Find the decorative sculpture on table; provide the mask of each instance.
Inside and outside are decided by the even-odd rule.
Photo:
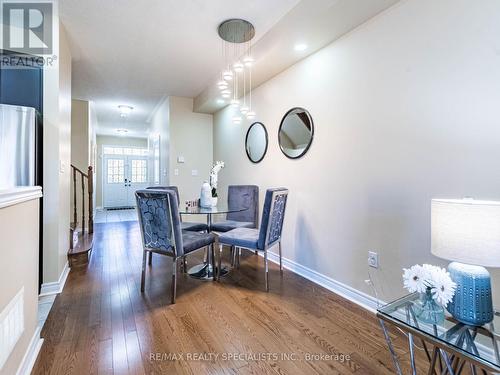
[[[403,273],[404,287],[411,293],[419,292],[420,296],[418,303],[414,306],[416,315],[418,319],[424,322],[434,324],[441,324],[444,320],[444,308],[452,301],[456,288],[456,283],[452,281],[449,273],[443,268],[427,264],[421,266],[417,264],[408,269],[403,269]]]
[[[218,179],[218,172],[225,167],[225,163],[222,161],[217,161],[213,167],[212,167],[210,175],[210,179],[211,193],[212,201],[211,205],[215,206],[217,205],[218,197],[217,191]]]

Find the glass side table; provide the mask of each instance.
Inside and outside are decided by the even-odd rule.
[[[415,340],[420,340],[425,354],[429,362],[429,369],[428,374],[443,374],[456,375],[461,374],[465,367],[469,367],[472,374],[500,373],[500,357],[499,350],[500,332],[494,330],[500,325],[500,313],[496,312],[493,322],[481,327],[469,326],[457,321],[447,313],[444,322],[439,324],[430,324],[419,321],[415,313],[415,305],[419,298],[419,294],[413,293],[377,309],[377,313],[397,374],[402,375],[400,363],[391,341],[386,325],[389,324],[402,330],[408,338],[411,371],[411,375],[416,375],[415,352]]]

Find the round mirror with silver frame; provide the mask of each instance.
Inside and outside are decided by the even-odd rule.
[[[246,135],[245,143],[246,153],[250,161],[254,163],[258,163],[262,161],[267,151],[268,145],[268,135],[266,127],[260,122],[254,122],[249,128]]]
[[[312,117],[306,109],[297,107],[291,109],[284,115],[279,128],[278,139],[280,148],[284,155],[292,159],[296,159],[301,157],[306,154],[311,145],[314,134],[314,126]]]

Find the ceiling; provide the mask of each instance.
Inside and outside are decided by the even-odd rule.
[[[166,96],[197,97],[209,84],[222,66],[221,43],[216,31],[219,24],[229,18],[244,18],[253,23],[256,29],[254,41],[258,40],[300,1],[298,0],[150,0],[146,1],[128,0],[60,0],[60,18],[67,32],[73,59],[73,98],[94,101],[99,123],[98,132],[102,134],[116,134],[116,128],[127,128],[131,136],[146,136],[148,118],[159,101]],[[124,122],[116,107],[121,104],[134,106],[132,114]]]

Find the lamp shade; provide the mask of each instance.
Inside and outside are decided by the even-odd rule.
[[[457,262],[487,267],[500,267],[500,202],[468,199],[459,200],[445,199],[432,199],[431,204],[431,252],[438,257]]]

